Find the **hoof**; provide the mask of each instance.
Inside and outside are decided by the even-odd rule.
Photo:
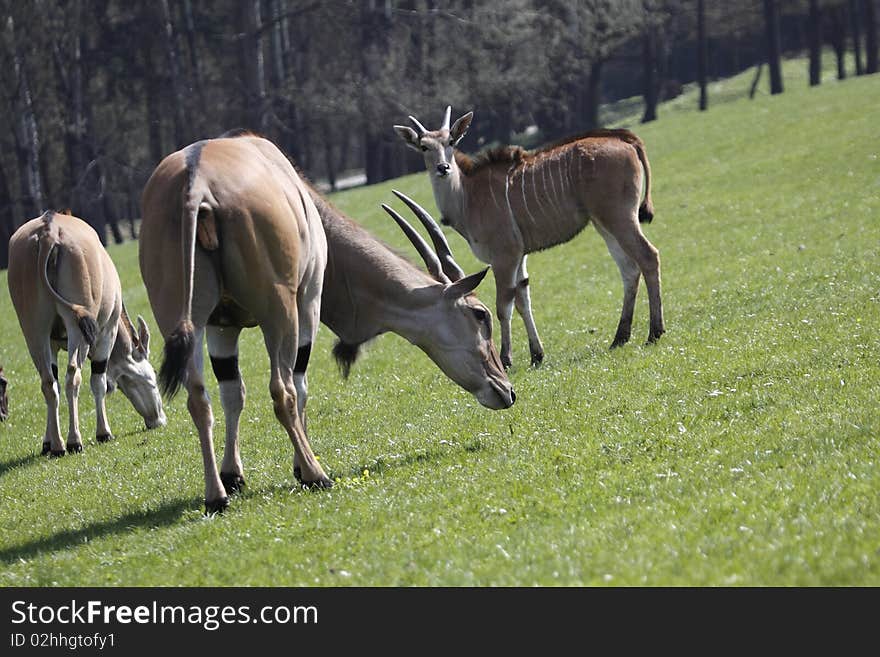
[[[630,337],[629,335],[623,336],[618,334],[614,339],[609,348],[614,349],[620,347],[624,345],[629,341]]]
[[[211,501],[205,500],[205,515],[209,515],[221,513],[227,509],[229,505],[229,498],[224,496],[224,497]]]
[[[329,489],[333,487],[333,481],[330,479],[325,477],[311,482],[306,482],[299,479],[300,483],[303,488],[309,490],[318,490]]]
[[[60,450],[50,450],[50,454],[52,458],[56,458],[63,457],[66,453],[67,452],[64,449]]]
[[[501,356],[501,361],[502,365],[505,370],[509,370],[511,368],[512,364],[510,357]]]
[[[538,352],[533,352],[531,355],[531,364],[533,367],[537,367],[541,365],[544,358],[544,354],[543,350]]]
[[[68,443],[66,448],[69,453],[82,453],[83,449],[83,445],[80,443],[72,443],[74,444]]]
[[[42,444],[42,448],[41,455],[46,455],[50,453],[51,449],[50,443],[49,442],[45,442]]]
[[[236,493],[245,487],[245,480],[243,476],[235,473],[226,473],[220,472],[220,479],[228,496]]]
[[[332,480],[326,477],[313,481],[304,481],[302,477],[302,472],[300,467],[294,467],[294,476],[303,488],[310,489],[327,489],[332,488],[333,484]]]
[[[106,443],[115,440],[114,436],[111,434],[102,434],[100,435],[96,435],[96,441],[99,443]]]
[[[653,343],[657,342],[665,331],[661,330],[659,331],[650,333],[646,342],[646,345],[655,344]]]

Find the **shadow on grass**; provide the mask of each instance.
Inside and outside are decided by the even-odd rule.
[[[330,469],[328,474],[337,485],[333,490],[346,490],[348,486],[344,480],[361,480],[365,469],[369,471],[371,476],[382,475],[407,468],[411,466],[430,465],[456,454],[469,454],[490,450],[491,446],[478,439],[473,439],[458,444],[419,450],[405,455],[381,455],[368,462],[340,471]],[[297,480],[266,485],[259,488],[245,487],[239,495],[244,499],[268,495],[287,494],[296,491],[320,493],[322,489],[303,487]]]
[[[0,550],[0,563],[10,563],[19,559],[30,559],[43,553],[66,549],[104,536],[124,533],[139,527],[158,527],[170,525],[178,521],[183,513],[199,507],[203,502],[200,497],[170,501],[152,510],[133,512],[117,518],[95,523],[79,529],[62,531],[50,536]]]
[[[0,463],[0,477],[6,474],[9,470],[36,462],[42,458],[43,458],[40,454],[35,452],[24,456],[16,457],[4,462]]]
[[[42,459],[49,460],[48,456],[36,451],[27,455],[12,458],[7,461],[0,462],[0,477],[2,477],[9,471],[18,467],[35,464]],[[99,443],[94,438],[90,441],[85,442],[84,449],[95,449],[110,445],[122,439],[132,436],[137,436],[147,433],[148,429],[139,429],[116,435],[114,440],[110,443]],[[81,455],[67,454],[70,456],[79,456]]]

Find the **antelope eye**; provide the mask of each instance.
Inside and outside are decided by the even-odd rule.
[[[473,312],[475,316],[478,321],[483,322],[488,319],[488,312],[481,308],[473,308]]]
[[[421,148],[421,149],[423,152],[428,150],[427,146],[422,145]]]

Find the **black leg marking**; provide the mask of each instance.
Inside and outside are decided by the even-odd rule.
[[[313,344],[309,343],[302,346],[298,349],[294,370],[294,373],[300,374],[305,373],[309,362],[312,345]]]
[[[228,473],[220,472],[220,479],[228,496],[238,492],[244,488],[245,484],[245,480],[243,476],[235,473]]]
[[[531,365],[534,367],[538,367],[543,361],[544,357],[544,353],[542,349],[536,349],[531,351]]]
[[[107,366],[107,360],[103,360],[99,361],[91,361],[91,372],[93,375],[102,374],[106,372]]]
[[[296,467],[294,470],[294,476],[303,488],[311,490],[329,489],[333,487],[333,481],[328,478],[323,478],[315,481],[307,482],[302,479],[302,472],[300,467]]]
[[[220,357],[211,356],[210,358],[213,371],[218,382],[236,380],[240,378],[240,373],[238,363],[238,356]]]
[[[229,505],[229,499],[225,496],[209,503],[207,499],[205,502],[205,514],[209,515],[217,513],[221,513],[227,509]]]
[[[57,365],[53,363],[51,366],[53,377],[56,382],[58,381],[58,369]]]
[[[520,281],[518,285],[522,288],[527,288],[529,285],[529,278],[527,277]]]

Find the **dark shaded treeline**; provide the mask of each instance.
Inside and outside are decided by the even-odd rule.
[[[48,208],[68,209],[91,222],[102,237],[120,241],[135,234],[141,188],[162,156],[193,141],[243,126],[264,134],[288,152],[308,176],[335,186],[342,171],[364,171],[368,184],[422,169],[422,162],[398,143],[390,127],[410,113],[437,124],[446,105],[478,111],[470,133],[476,145],[526,140],[537,143],[600,125],[599,104],[624,97],[643,96],[645,121],[656,120],[658,103],[679,93],[683,83],[700,81],[702,109],[711,108],[706,82],[768,61],[773,93],[784,90],[778,64],[782,52],[811,52],[811,83],[820,83],[818,57],[827,43],[838,56],[838,78],[847,76],[844,53],[855,53],[855,75],[877,71],[876,0],[750,0],[734,3],[713,0],[510,0],[488,3],[471,0],[162,0],[135,2],[120,0],[0,0],[0,50],[3,56],[0,143],[0,265],[5,268],[7,239],[19,224]]]

